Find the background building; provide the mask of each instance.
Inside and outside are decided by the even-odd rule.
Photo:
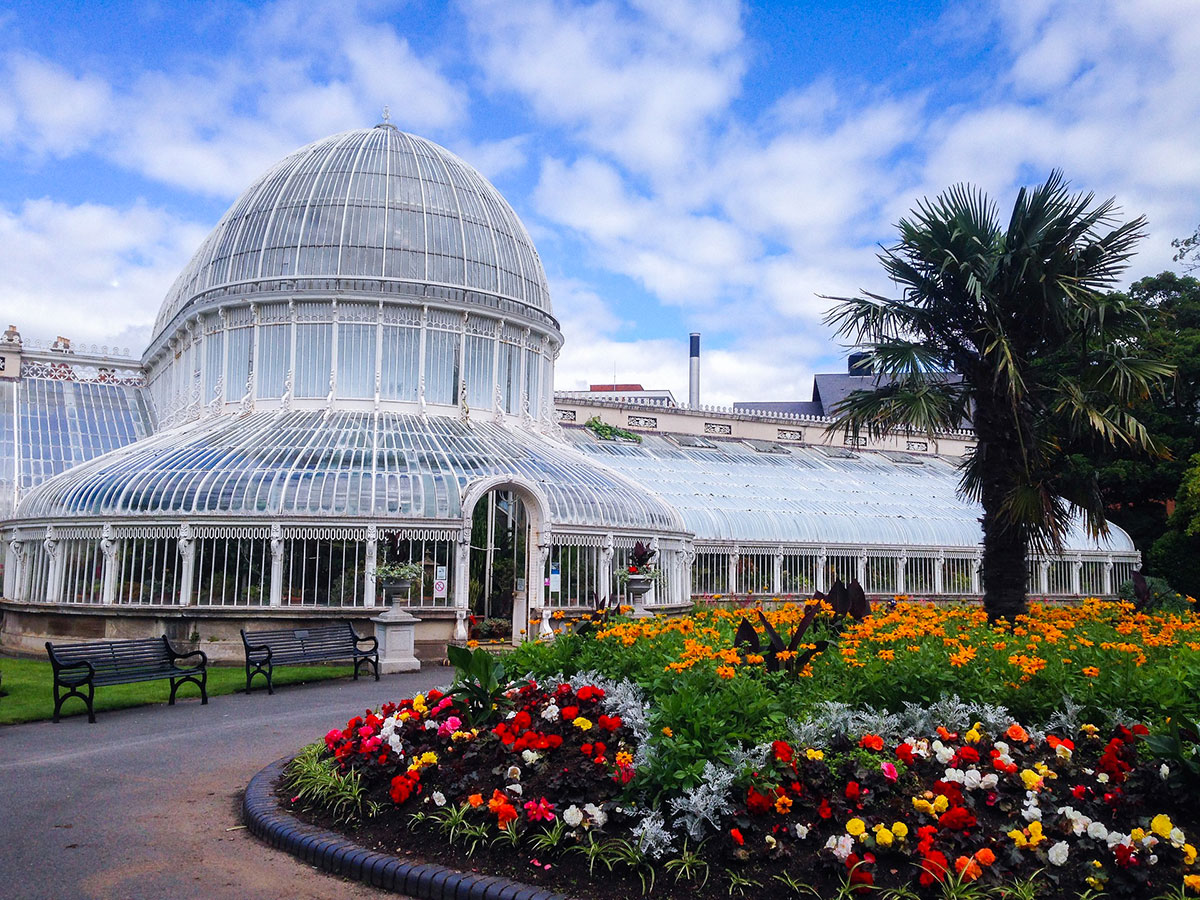
[[[648,601],[660,610],[687,605],[694,596],[732,593],[801,594],[856,576],[873,593],[978,594],[979,509],[956,498],[954,458],[970,445],[970,432],[893,438],[877,447],[834,441],[821,415],[773,410],[713,410],[639,390],[553,394],[554,360],[563,342],[536,250],[513,210],[478,172],[441,147],[385,124],[322,139],[284,158],[246,191],[222,218],[170,290],[141,360],[68,345],[31,348],[11,329],[0,349],[0,491],[4,522],[4,645],[34,651],[46,637],[163,633],[203,642],[215,656],[240,654],[236,628],[268,620],[280,625],[326,617],[370,617],[385,600],[374,573],[381,562],[418,561],[426,578],[406,601],[422,620],[418,637],[435,654],[451,638],[465,639],[467,611],[510,618],[514,640],[547,627],[552,610],[577,611],[621,589],[615,574],[638,539],[656,547],[664,574]],[[1119,530],[1101,547],[1076,530],[1062,558],[1030,561],[1034,590],[1057,594],[1110,593],[1137,559],[1131,543]],[[590,419],[637,434],[639,441],[586,426]]]

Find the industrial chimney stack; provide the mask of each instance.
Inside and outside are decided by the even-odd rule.
[[[689,390],[689,407],[696,410],[700,404],[700,333],[690,333],[690,367]]]

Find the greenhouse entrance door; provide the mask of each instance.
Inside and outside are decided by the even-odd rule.
[[[474,507],[472,519],[469,577],[469,606],[476,623],[471,635],[482,642],[502,640],[518,643],[528,636],[530,584],[529,580],[530,559],[529,518],[525,504],[513,490],[499,488],[487,492]]]

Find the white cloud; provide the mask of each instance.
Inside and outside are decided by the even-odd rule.
[[[530,0],[517,4],[499,0],[463,0],[476,55],[493,90],[514,91],[526,99],[542,119],[575,129],[586,141],[636,170],[662,171],[686,162],[711,117],[724,111],[738,92],[745,67],[739,5],[731,0],[700,2],[644,0],[631,8],[604,0],[582,6],[552,0]]]
[[[128,347],[136,356],[143,350],[162,297],[203,236],[205,228],[181,221],[167,212],[140,203],[121,209],[95,204],[70,205],[45,199],[27,201],[15,209],[0,207],[0,270],[5,273],[0,289],[0,306],[26,337],[49,339],[61,334],[79,341]]]

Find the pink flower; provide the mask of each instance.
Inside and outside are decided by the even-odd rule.
[[[382,743],[382,739],[377,734],[363,742],[362,751],[364,754],[368,754],[372,753],[378,749]]]
[[[358,729],[358,735],[362,738],[368,738],[372,736],[375,730],[369,726],[364,725]]]
[[[881,770],[885,777],[894,783],[898,777],[898,773],[895,765],[890,762],[885,762],[881,764]]]
[[[456,716],[450,716],[439,725],[438,730],[438,736],[444,738],[453,734],[453,732],[460,730],[462,723],[460,718]]]
[[[336,728],[329,731],[325,736],[324,740],[327,748],[331,749],[342,737],[342,731]]]
[[[555,819],[554,810],[554,805],[548,802],[544,796],[537,801],[527,801],[524,805],[528,818],[531,822],[540,820],[551,821]]]

